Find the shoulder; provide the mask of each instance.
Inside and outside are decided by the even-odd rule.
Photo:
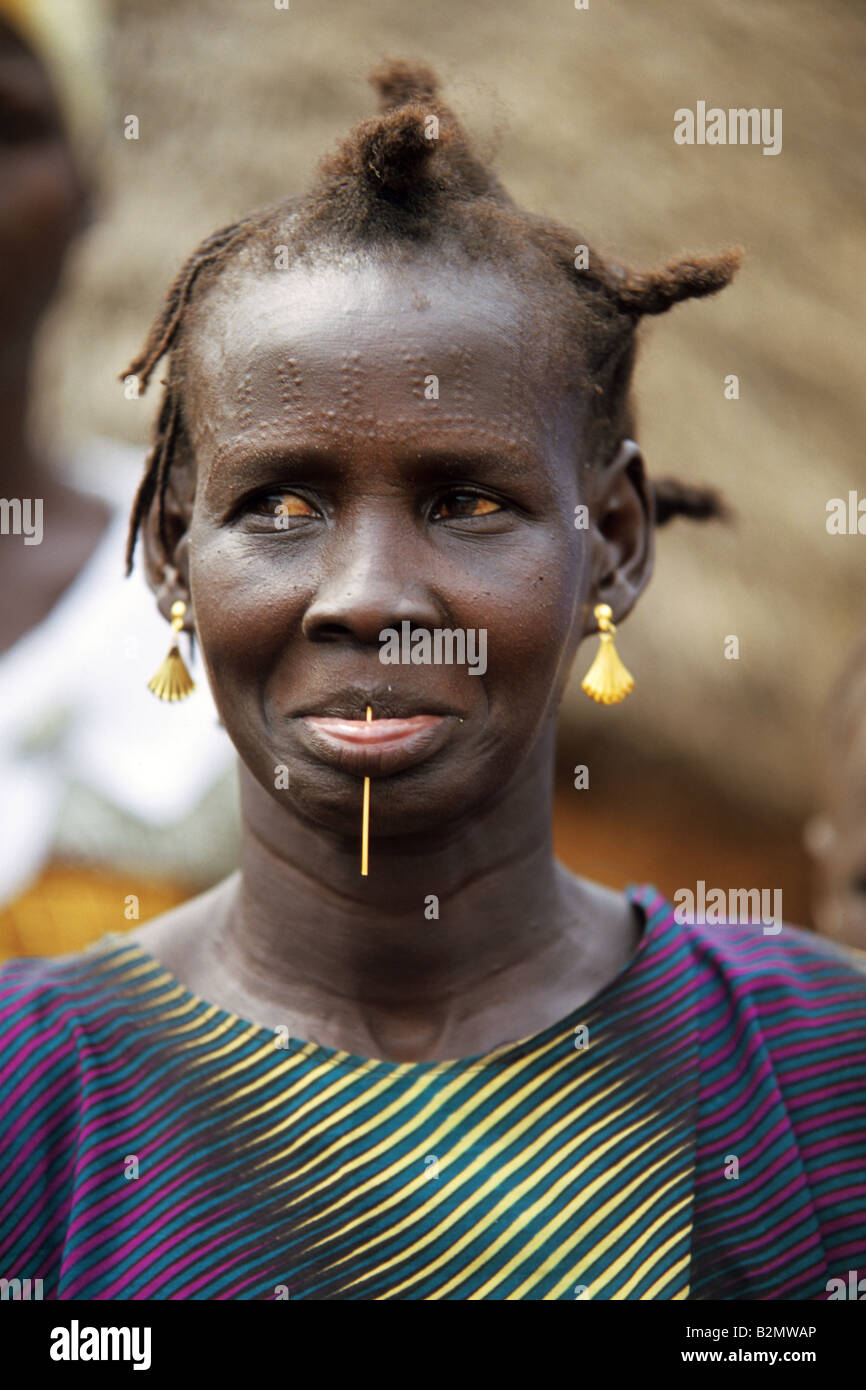
[[[82,952],[60,957],[16,957],[6,960],[0,967],[0,1029],[6,1042],[10,1030],[28,1031],[62,1009],[67,988],[78,978],[77,962],[88,953]]]
[[[692,999],[687,1012],[708,1050],[724,1045],[739,1048],[749,1038],[749,1049],[771,1054],[780,1071],[806,1046],[821,1050],[823,1068],[835,1057],[859,1076],[866,1105],[866,955],[786,923],[775,912],[745,912],[732,889],[727,911],[680,889],[671,903],[653,889],[640,891],[638,898],[650,918],[658,955],[665,954],[688,979],[682,983]],[[690,899],[687,912],[682,905],[685,897]]]
[[[205,973],[213,936],[224,924],[235,898],[240,876],[237,870],[214,886],[157,916],[129,932],[128,938],[157,960],[173,975],[195,985],[200,971]]]
[[[761,900],[758,890],[703,891],[677,890],[670,901],[653,886],[630,888],[627,895],[644,910],[654,940],[684,963],[683,953],[692,961],[695,988],[723,983],[732,997],[753,1001],[757,1006],[782,997],[792,1009],[808,1012],[828,1007],[834,998],[846,996],[856,1010],[866,1008],[866,954],[787,923]]]
[[[7,960],[0,967],[0,1077],[13,1060],[18,1068],[24,1056],[52,1047],[55,1066],[61,1062],[63,1041],[73,1038],[76,1027],[104,990],[106,978],[118,953],[122,954],[122,940],[105,936],[85,951],[50,958],[24,957]]]
[[[0,969],[0,1207],[29,1182],[40,1190],[47,1164],[54,1161],[65,1174],[72,1156],[70,1149],[85,1085],[84,1060],[88,1052],[82,1022],[96,997],[92,976],[96,951],[63,958],[19,958],[6,961]]]
[[[93,1046],[111,1027],[122,1027],[123,1020],[131,1017],[146,981],[159,970],[124,933],[110,933],[91,944],[87,949],[57,957],[22,957],[6,960],[0,967],[0,1099],[10,1085],[19,1090],[31,1071],[34,1077],[52,1075],[55,1081],[68,1070],[84,1071],[93,1061]]]
[[[866,1144],[866,961],[863,956],[804,930],[784,925],[771,936],[759,924],[685,925],[699,986],[698,1028],[705,1065],[715,1074],[724,1055],[741,1075],[772,1077],[792,1117],[827,1111],[836,1100],[854,1108]]]
[[[74,1156],[80,1117],[100,1101],[108,1073],[117,1068],[119,1058],[138,1057],[147,1040],[146,1021],[147,991],[159,969],[121,935],[107,935],[83,951],[58,958],[23,957],[6,961],[0,968],[0,1210],[7,1185],[21,1181],[22,1163],[57,1163],[64,1172]]]
[[[691,996],[688,1016],[697,1047],[695,1296],[709,1298],[825,1298],[829,1277],[851,1268],[851,1250],[862,1249],[866,1232],[862,1188],[866,1149],[866,962],[861,955],[801,929],[768,921],[767,933],[762,922],[675,924],[671,913],[669,931],[683,943]]]
[[[837,1012],[859,1020],[866,1029],[866,956],[802,929],[784,924],[726,923],[685,926],[693,952],[717,978],[722,976],[739,997],[751,1001],[757,1009],[777,1013],[783,1009],[796,1016],[832,1018]]]
[[[46,1279],[46,1296],[53,1297],[62,1261],[64,1232],[82,1170],[91,1160],[98,1140],[109,1045],[122,1056],[128,1031],[111,1006],[117,992],[111,982],[134,970],[128,946],[121,938],[105,937],[84,951],[59,958],[22,957],[6,961],[0,968],[0,1267],[21,1268]]]

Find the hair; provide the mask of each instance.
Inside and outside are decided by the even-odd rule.
[[[416,253],[428,249],[491,265],[514,278],[543,310],[549,308],[545,335],[564,337],[563,370],[568,383],[583,386],[590,404],[584,444],[592,464],[605,465],[634,428],[634,410],[629,398],[640,319],[664,313],[679,302],[714,294],[729,283],[741,260],[740,248],[730,248],[717,255],[677,260],[655,271],[638,271],[618,265],[590,248],[582,234],[518,208],[490,169],[476,157],[464,128],[439,97],[436,76],[423,64],[390,59],[369,77],[380,98],[380,115],[360,123],[322,163],[309,192],[250,215],[212,234],[192,253],[173,282],[143,347],[121,376],[135,376],[142,391],[165,353],[171,356],[151,449],[131,513],[126,556],[128,574],[142,522],[156,501],[159,539],[167,554],[164,501],[172,463],[187,441],[183,411],[183,338],[193,306],[230,266],[240,272],[272,272],[275,242],[286,245],[300,264],[338,258],[352,252]],[[652,482],[656,526],[678,515],[700,520],[728,515],[717,490],[664,479]],[[576,247],[587,247],[587,269],[576,269]]]

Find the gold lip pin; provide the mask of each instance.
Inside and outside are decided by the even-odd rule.
[[[361,853],[361,876],[368,876],[369,840],[370,785],[370,776],[365,776],[363,780],[362,840]],[[372,722],[372,706],[366,705],[366,716],[367,722]]]

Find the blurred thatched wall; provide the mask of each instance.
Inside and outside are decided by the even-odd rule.
[[[402,0],[293,0],[287,12],[264,0],[120,0],[107,42],[111,107],[101,163],[102,219],[79,248],[44,344],[43,399],[58,437],[101,432],[144,443],[155,400],[125,401],[115,376],[138,345],[179,261],[200,237],[246,210],[304,185],[316,160],[349,125],[373,109],[364,73],[385,52],[423,57],[438,68],[450,98],[519,201],[584,229],[588,239],[636,263],[655,264],[675,253],[742,242],[749,252],[746,268],[719,300],[684,306],[649,328],[639,374],[640,431],[651,470],[720,483],[740,514],[734,530],[679,524],[660,536],[655,584],[622,632],[621,647],[639,685],[623,707],[597,710],[574,686],[563,729],[569,749],[600,734],[618,752],[645,745],[706,777],[708,799],[718,790],[773,812],[798,813],[807,805],[811,736],[820,700],[863,616],[865,537],[827,535],[825,501],[866,485],[862,453],[864,399],[859,314],[863,277],[864,11],[839,0],[655,0],[592,1],[587,12],[547,0],[507,5],[456,0],[409,6]],[[783,108],[783,152],[770,158],[755,147],[678,147],[672,139],[674,110],[702,99],[710,105]],[[731,372],[740,378],[740,400],[725,400],[722,379]],[[122,139],[123,116],[140,118],[139,141]],[[726,635],[740,637],[740,661],[723,659]]]

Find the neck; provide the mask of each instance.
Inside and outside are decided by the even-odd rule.
[[[372,785],[372,830],[369,877],[360,877],[360,783],[358,839],[350,844],[278,807],[241,764],[240,774],[243,839],[240,872],[223,942],[249,987],[285,1000],[342,999],[373,1007],[419,1007],[480,990],[490,978],[541,952],[562,932],[574,902],[565,903],[562,878],[553,858],[551,833],[553,725],[523,770],[495,804],[486,806],[465,822],[422,837],[375,839],[375,780]]]

